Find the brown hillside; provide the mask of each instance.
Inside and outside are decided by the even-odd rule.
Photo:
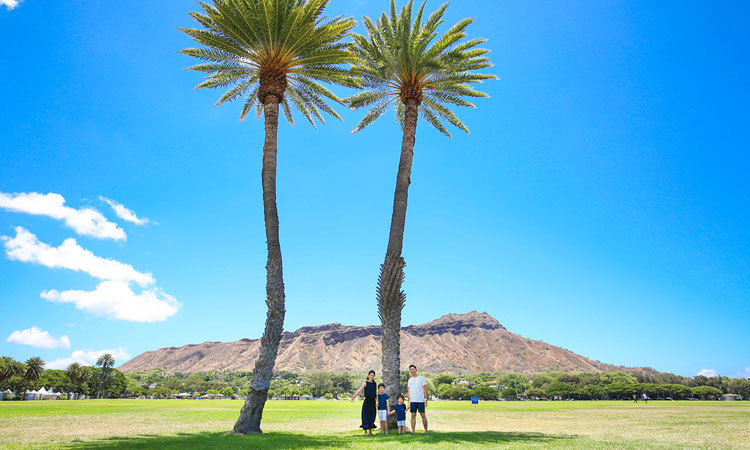
[[[482,371],[510,371],[530,374],[549,371],[582,372],[625,370],[629,372],[650,371],[654,369],[629,368],[604,364],[541,341],[530,340],[509,332],[495,319],[487,313],[470,312],[466,314],[449,314],[431,322],[401,328],[401,360],[404,366],[413,363],[425,372],[453,374]],[[321,370],[357,372],[373,369],[380,371],[380,326],[348,326],[334,323],[328,325],[305,327],[283,334],[275,369],[297,372]],[[164,366],[169,371],[186,373],[214,370],[252,370],[259,351],[260,340],[243,339],[233,342],[208,342],[145,352],[122,365],[119,369],[125,371],[145,371]]]

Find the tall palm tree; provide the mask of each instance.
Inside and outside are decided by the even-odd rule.
[[[44,367],[45,363],[40,357],[30,357],[25,363],[25,371],[23,375],[24,380],[26,388],[30,387],[29,386],[40,378],[44,371]]]
[[[468,85],[497,77],[490,74],[479,74],[476,70],[491,67],[487,54],[489,50],[477,48],[485,39],[464,40],[467,26],[473,22],[471,18],[461,20],[438,38],[437,28],[443,21],[443,15],[448,5],[444,4],[422,24],[422,19],[425,3],[421,5],[412,24],[412,0],[398,12],[392,0],[389,15],[383,14],[375,24],[367,16],[362,20],[369,36],[353,34],[356,59],[351,71],[362,79],[363,91],[344,100],[354,109],[370,107],[368,112],[352,132],[360,131],[380,117],[393,104],[403,133],[388,245],[384,262],[381,266],[377,287],[377,303],[382,326],[382,355],[383,377],[392,399],[398,394],[399,386],[401,313],[405,302],[405,294],[402,289],[405,263],[402,252],[406,213],[417,121],[419,115],[445,135],[451,137],[443,121],[467,132],[467,128],[448,107],[452,105],[474,107],[465,97],[488,97],[483,93],[473,89]]]
[[[97,398],[100,398],[101,392],[105,385],[109,380],[112,370],[115,364],[115,361],[111,354],[106,353],[99,356],[95,364],[96,367],[101,367],[100,376],[100,381],[97,390]]]
[[[341,16],[330,19],[322,15],[329,0],[213,0],[213,5],[201,3],[203,13],[190,13],[204,29],[182,29],[203,47],[182,50],[184,54],[206,61],[190,69],[210,74],[196,88],[231,87],[218,101],[217,105],[237,99],[244,101],[239,119],[243,119],[254,108],[258,119],[263,112],[265,123],[265,139],[263,149],[262,187],[268,256],[266,293],[267,315],[259,356],[256,362],[248,397],[233,430],[238,433],[261,433],[260,424],[283,327],[285,302],[276,194],[277,139],[279,109],[280,105],[289,123],[293,124],[292,105],[315,126],[315,118],[324,124],[323,113],[342,119],[327,103],[326,99],[341,103],[340,99],[320,83],[354,86],[356,82],[340,64],[351,62],[351,54],[343,40],[356,23],[352,19]]]

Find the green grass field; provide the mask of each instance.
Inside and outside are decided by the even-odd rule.
[[[431,432],[429,436],[420,435],[421,424],[418,419],[416,436],[392,433],[388,436],[363,437],[357,430],[360,404],[344,401],[269,401],[266,405],[263,422],[264,436],[246,436],[229,434],[241,408],[242,401],[216,400],[86,400],[80,401],[0,402],[0,448],[94,448],[117,449],[150,448],[283,449],[454,449],[543,448],[610,449],[712,448],[731,449],[750,448],[750,402],[660,402],[638,403],[606,401],[550,402],[484,402],[474,406],[467,402],[430,402],[428,410]]]

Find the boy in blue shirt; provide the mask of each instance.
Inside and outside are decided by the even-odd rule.
[[[388,428],[387,419],[388,413],[390,409],[389,396],[385,391],[385,385],[381,382],[378,387],[379,393],[377,397],[378,403],[378,415],[380,423],[381,434],[388,434]]]
[[[404,403],[405,399],[403,395],[399,394],[397,398],[397,403],[394,407],[394,411],[391,411],[391,414],[396,413],[396,416],[399,434],[403,434],[406,429],[406,404]]]

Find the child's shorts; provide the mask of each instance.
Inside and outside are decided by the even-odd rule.
[[[400,420],[398,421],[397,422],[397,426],[401,427],[405,427],[406,425],[406,420]]]
[[[387,421],[388,419],[388,414],[387,410],[378,410],[379,421]]]

